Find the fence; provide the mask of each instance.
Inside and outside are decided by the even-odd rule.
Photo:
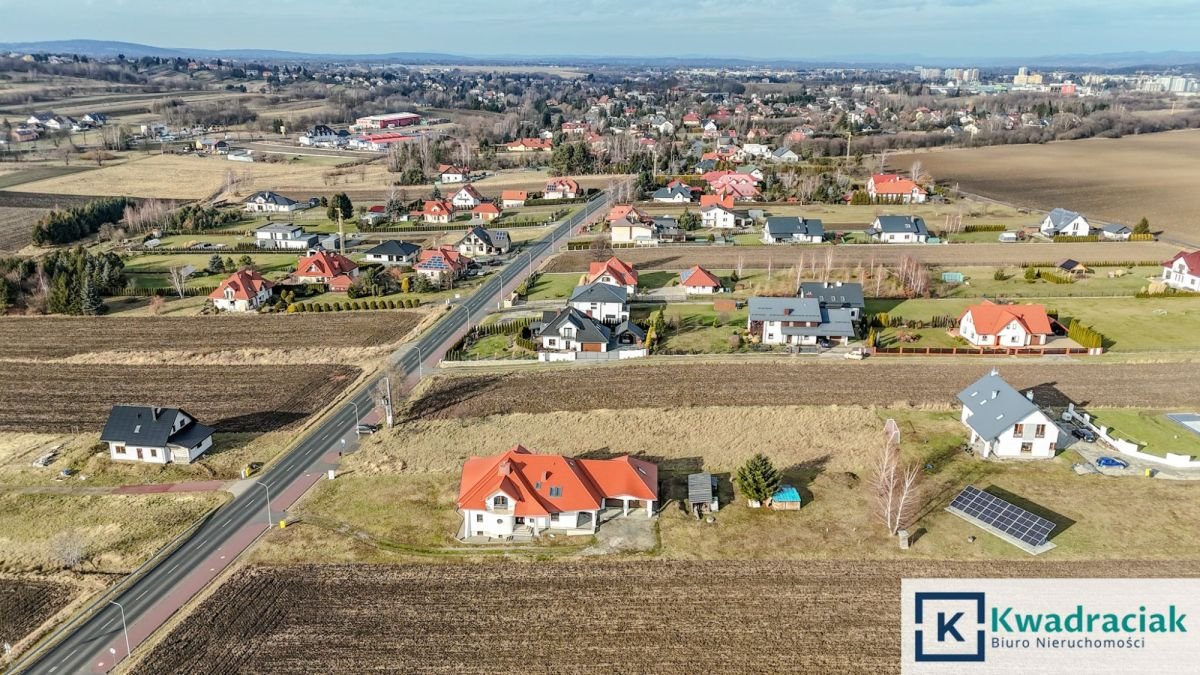
[[[1069,348],[1023,348],[997,349],[962,347],[941,348],[937,347],[889,347],[885,348],[873,347],[870,354],[883,356],[896,355],[941,355],[964,356],[1054,356],[1077,355],[1095,355],[1103,353],[1103,349]]]
[[[1080,411],[1076,411],[1073,402],[1063,414],[1063,419],[1080,423],[1094,432],[1102,443],[1121,454],[1152,463],[1163,464],[1178,468],[1200,468],[1200,460],[1196,460],[1193,456],[1173,453],[1167,453],[1163,457],[1140,451],[1138,444],[1125,440],[1116,438],[1111,435],[1107,426],[1101,426],[1094,423],[1090,414]]]

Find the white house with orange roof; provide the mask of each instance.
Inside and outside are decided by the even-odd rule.
[[[264,279],[258,272],[248,268],[236,271],[228,277],[208,296],[217,310],[243,312],[254,311],[265,305],[269,300],[272,294],[273,283]]]
[[[681,285],[687,295],[700,294],[716,294],[724,291],[723,284],[719,277],[700,266],[695,266],[681,273]]]
[[[548,530],[571,534],[592,534],[597,530],[602,509],[617,507],[628,517],[631,509],[644,508],[647,517],[653,517],[658,495],[657,465],[628,456],[606,459],[580,459],[548,454],[535,454],[519,444],[500,455],[469,458],[462,469],[457,506],[463,517],[461,537],[509,538],[518,535],[535,536]]]
[[[505,190],[501,192],[501,208],[511,208],[524,206],[528,198],[528,192],[520,190]]]
[[[873,199],[884,201],[903,203],[924,203],[927,198],[926,192],[915,182],[897,174],[874,174],[867,183],[867,194]]]
[[[632,266],[616,257],[612,257],[606,261],[590,263],[586,281],[589,284],[597,282],[625,288],[630,296],[636,293],[639,280],[638,273]]]
[[[969,306],[959,318],[958,334],[973,345],[991,347],[1021,347],[1045,345],[1053,333],[1049,318],[1042,304],[999,305],[986,300],[982,303]]]
[[[298,260],[296,270],[292,276],[296,282],[310,284],[324,284],[333,292],[344,292],[348,290],[359,274],[358,265],[343,255],[322,250],[312,250]]]
[[[548,200],[561,199],[574,199],[580,196],[581,191],[578,183],[572,179],[568,178],[555,178],[547,183],[544,190],[543,198]]]

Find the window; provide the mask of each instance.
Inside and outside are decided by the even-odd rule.
[[[550,516],[550,522],[559,522],[559,513],[551,513]]]
[[[151,457],[157,457],[157,450],[154,448],[150,448],[149,452]]]
[[[1046,425],[1040,424],[1035,426],[1035,438],[1041,439],[1045,437],[1045,433]]]
[[[124,445],[114,446],[114,453],[117,454],[124,454],[126,453],[126,449]]]
[[[482,523],[484,519],[484,518],[483,514],[477,514],[476,517],[476,522],[478,523]]]
[[[1024,436],[1024,424],[1016,424],[1013,431],[1014,437],[1020,438]]]
[[[549,497],[562,497],[562,487],[549,487]]]
[[[508,508],[508,498],[502,495],[498,495],[493,500],[493,508],[501,509]]]
[[[1022,443],[1020,449],[1021,454],[1032,454],[1033,445],[1032,443]]]

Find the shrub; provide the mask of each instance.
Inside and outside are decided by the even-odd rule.
[[[771,498],[779,487],[782,477],[780,473],[766,456],[760,453],[750,459],[736,471],[736,479],[739,490],[746,499],[756,501],[763,502]]]

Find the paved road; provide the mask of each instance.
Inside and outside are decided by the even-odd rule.
[[[383,376],[379,375],[331,413],[296,446],[257,479],[266,489],[253,486],[214,513],[187,541],[114,599],[124,607],[124,617],[134,649],[249,545],[318,478],[337,450],[353,440],[358,414],[373,408],[372,393]],[[607,196],[601,195],[589,202],[586,208],[561,223],[552,233],[493,276],[410,346],[392,356],[392,363],[406,379],[419,378],[425,367],[434,365],[455,342],[493,306],[561,245],[570,231],[607,206]],[[36,661],[19,665],[31,674],[107,672],[126,655],[121,612],[117,605],[107,605],[78,627],[52,649],[38,656]],[[268,489],[272,500],[272,513],[265,511]]]

